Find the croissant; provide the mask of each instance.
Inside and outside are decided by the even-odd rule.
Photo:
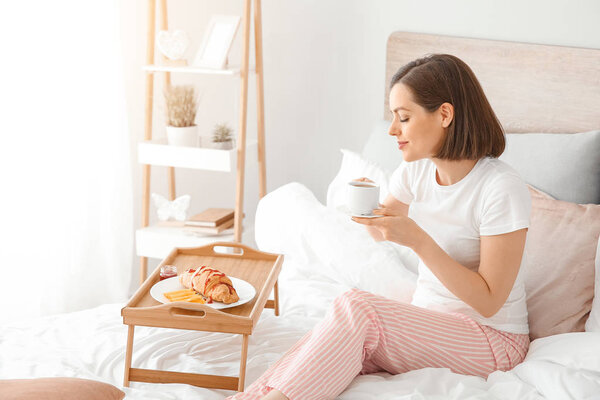
[[[210,268],[206,265],[199,268],[189,268],[182,274],[179,277],[180,282],[184,287],[193,289],[209,299],[222,302],[226,304],[237,302],[239,297],[229,278],[223,273],[215,269]]]

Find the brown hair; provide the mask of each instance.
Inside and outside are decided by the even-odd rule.
[[[415,102],[430,112],[434,112],[446,101],[454,106],[454,117],[448,128],[446,138],[435,158],[453,160],[469,159],[474,160],[487,156],[496,158],[503,153],[505,146],[505,137],[503,128],[488,101],[479,82],[470,67],[456,56],[445,54],[428,54],[423,57],[410,62],[399,69],[392,78],[390,84],[390,89],[399,82],[407,86],[412,93]]]

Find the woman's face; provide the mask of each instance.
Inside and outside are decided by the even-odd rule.
[[[431,113],[424,108],[414,102],[411,90],[405,84],[397,83],[392,87],[389,97],[390,109],[393,115],[393,119],[389,129],[389,135],[396,137],[399,149],[402,150],[403,159],[408,162],[426,158],[432,158],[438,151],[442,144],[453,115],[453,108],[449,103],[445,103],[437,110]]]

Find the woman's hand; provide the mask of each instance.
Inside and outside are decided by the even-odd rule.
[[[423,229],[419,227],[415,221],[408,217],[400,214],[398,211],[384,206],[380,204],[380,208],[373,210],[373,214],[382,215],[382,217],[369,218],[359,217],[352,217],[353,221],[370,227],[378,229],[385,240],[394,242],[414,249],[420,243],[424,240],[427,235]]]

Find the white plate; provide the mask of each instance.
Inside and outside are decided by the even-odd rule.
[[[355,217],[368,218],[374,218],[383,217],[383,215],[369,214],[365,215],[357,214],[352,214],[346,205],[341,205],[337,207],[337,210],[349,216]]]
[[[252,300],[256,293],[255,289],[249,282],[237,278],[228,276],[232,282],[233,286],[239,297],[238,301],[230,304],[226,304],[221,302],[215,301],[205,304],[215,309],[220,309],[229,308],[244,304]],[[187,289],[180,284],[178,275],[177,277],[168,278],[158,282],[151,287],[150,293],[153,298],[162,303],[171,303],[162,293],[178,290]]]

